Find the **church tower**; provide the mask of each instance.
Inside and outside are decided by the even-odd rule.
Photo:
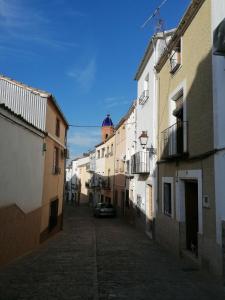
[[[102,142],[104,142],[107,138],[113,134],[114,130],[114,126],[109,114],[107,114],[107,117],[103,120],[102,127]]]

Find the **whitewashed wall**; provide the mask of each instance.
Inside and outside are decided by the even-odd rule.
[[[104,176],[108,174],[105,174],[105,157],[101,157],[102,155],[102,148],[105,148],[105,145],[104,144],[98,147],[96,147],[96,169],[95,173],[101,176]],[[97,151],[100,150],[100,158],[98,158]],[[105,152],[106,154],[106,149]]]
[[[0,207],[16,204],[20,209],[27,213],[41,207],[42,203],[43,177],[44,169],[43,141],[43,137],[39,136],[7,119],[2,116],[2,114],[26,126],[24,122],[13,116],[0,107],[0,136],[1,140],[0,155],[0,166],[1,170],[0,175]],[[38,132],[37,130],[33,129],[34,131]]]
[[[225,57],[223,57],[212,55],[213,71],[213,91],[214,113],[214,148],[218,148],[217,149],[225,147],[225,140],[224,136],[225,128],[225,117],[224,119],[225,111]],[[224,199],[225,191],[225,186],[223,183],[225,176],[225,151],[221,151],[215,155],[215,183],[216,205],[217,232],[217,241],[220,245],[222,243],[221,234],[221,221],[224,220],[225,222],[225,203]],[[212,41],[213,39],[213,33],[216,28],[219,24],[225,17],[225,1],[219,0],[211,0],[212,6]]]
[[[149,86],[149,97],[147,101],[143,104],[139,104],[139,100],[137,100],[136,117],[136,152],[143,151],[143,149],[139,141],[139,137],[143,131],[147,131],[148,136],[148,140],[146,148],[150,148],[151,146],[156,149],[157,145],[157,79],[156,74],[154,68],[162,52],[165,47],[165,41],[158,39],[155,44],[153,52],[140,77],[137,83],[137,91],[138,99],[146,88],[145,81],[148,75]],[[144,214],[146,211],[146,185],[148,184],[152,185],[153,191],[152,200],[153,198],[153,209],[154,211],[156,201],[157,191],[157,175],[156,156],[152,155],[150,161],[150,174],[146,180],[142,180],[139,175],[135,175],[135,190],[134,194],[135,200],[139,194],[142,200],[141,207]],[[153,213],[155,216],[155,211]]]
[[[126,173],[129,174],[130,174],[131,170],[131,157],[135,154],[136,144],[136,101],[138,100],[135,100],[135,103],[132,105],[135,105],[134,109],[133,110],[130,114],[126,122],[127,123],[126,128],[126,161],[129,161],[129,168],[128,170],[126,165]],[[135,180],[133,179],[129,179],[131,180],[126,180],[126,189],[130,190],[129,191],[129,199],[134,203],[136,203],[136,199],[132,196],[134,196],[133,193],[135,188],[134,183],[135,185]]]

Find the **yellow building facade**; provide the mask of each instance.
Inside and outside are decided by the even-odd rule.
[[[158,209],[156,217],[156,239],[165,246],[177,254],[188,257],[200,265],[207,268],[216,273],[221,273],[221,252],[216,242],[216,237],[214,179],[214,160],[211,152],[213,148],[213,112],[212,89],[212,47],[211,24],[211,0],[204,1],[193,1],[186,12],[169,44],[166,52],[161,58],[156,68],[158,75],[158,180]]]

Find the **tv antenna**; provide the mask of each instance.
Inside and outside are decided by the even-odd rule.
[[[142,29],[145,28],[148,23],[154,18],[156,18],[156,22],[155,33],[162,32],[164,32],[164,21],[160,16],[160,10],[163,5],[167,3],[166,2],[169,0],[163,0],[161,3],[155,10],[147,19],[142,25],[141,27]]]

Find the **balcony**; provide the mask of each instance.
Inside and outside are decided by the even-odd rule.
[[[97,178],[92,178],[86,182],[85,181],[85,185],[87,189],[100,189],[102,184],[101,181],[101,179]]]
[[[149,96],[149,90],[144,90],[139,98],[139,103],[140,105],[144,105],[147,100],[148,100]]]
[[[142,151],[135,153],[131,158],[131,173],[134,174],[146,174],[150,173],[150,155],[149,151]]]
[[[111,190],[110,181],[110,179],[104,179],[106,180],[102,180],[101,185],[102,189],[105,190]]]
[[[186,122],[180,122],[182,121],[178,122],[166,129],[161,133],[161,158],[165,159],[170,158],[183,157],[181,156],[187,155],[187,139],[188,133],[187,135],[188,127],[188,123]]]
[[[90,162],[92,163],[87,163],[86,166],[86,171],[90,173],[94,173],[95,171],[95,166],[94,162]]]

